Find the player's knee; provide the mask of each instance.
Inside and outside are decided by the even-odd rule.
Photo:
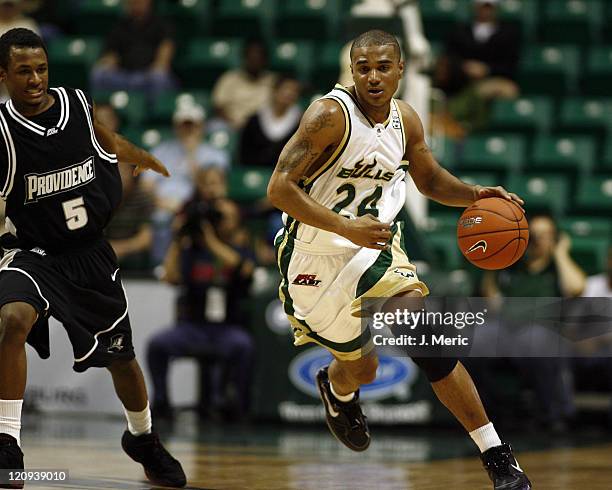
[[[361,385],[372,383],[376,379],[376,375],[378,366],[378,357],[367,357],[360,360],[357,369],[354,370],[352,374],[353,378]]]
[[[36,314],[23,307],[8,305],[3,308],[0,312],[0,341],[13,344],[25,344],[29,333],[36,319]]]
[[[455,358],[419,357],[420,358],[413,358],[413,360],[424,373],[430,383],[434,383],[440,381],[448,376],[455,368],[459,360]]]

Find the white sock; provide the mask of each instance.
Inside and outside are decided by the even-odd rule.
[[[128,430],[132,435],[137,436],[151,433],[152,423],[150,407],[148,401],[146,408],[140,412],[134,412],[124,409],[128,424]]]
[[[493,447],[500,446],[502,443],[492,423],[491,422],[486,425],[479,428],[469,433],[470,436],[479,448],[480,452],[483,453],[487,450]]]
[[[353,392],[346,395],[341,395],[337,394],[333,387],[333,385],[330,380],[330,388],[333,395],[336,399],[342,402],[348,402],[352,400],[356,394]]]
[[[17,444],[20,445],[21,415],[23,400],[0,400],[0,433],[4,433],[12,436],[17,440]]]

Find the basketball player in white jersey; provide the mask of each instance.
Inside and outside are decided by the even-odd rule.
[[[304,115],[297,131],[284,148],[268,187],[268,195],[272,203],[284,212],[285,226],[275,240],[282,281],[279,292],[295,334],[296,344],[315,342],[327,348],[334,356],[332,363],[317,374],[317,381],[326,412],[327,423],[334,436],[352,450],[363,451],[370,445],[370,434],[359,404],[359,386],[375,380],[378,362],[368,329],[361,329],[360,302],[361,297],[422,297],[428,294],[427,286],[419,280],[405,250],[402,223],[392,221],[405,202],[405,171],[409,172],[419,190],[428,197],[446,205],[465,207],[484,197],[499,197],[524,204],[520,198],[502,188],[467,185],[442,168],[434,159],[424,139],[424,131],[419,117],[407,103],[393,99],[403,72],[400,49],[395,36],[376,30],[359,35],[351,47],[351,64],[354,86],[348,88],[338,85],[327,95],[312,103]],[[523,490],[532,488],[529,480],[516,461],[508,444],[503,444],[486,414],[470,376],[457,359],[419,357],[414,360],[427,376],[437,396],[469,433],[480,449],[482,461],[496,489]]]

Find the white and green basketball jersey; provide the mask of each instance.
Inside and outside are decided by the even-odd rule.
[[[337,149],[320,169],[302,183],[304,190],[318,203],[344,216],[352,218],[370,214],[387,223],[393,220],[405,202],[406,185],[404,179],[408,164],[403,159],[405,151],[405,133],[400,110],[396,101],[392,99],[389,117],[384,123],[376,123],[367,116],[357,100],[346,88],[338,84],[333,90],[322,98],[336,100],[342,109],[345,117],[345,133]],[[341,236],[301,223],[297,224],[289,217],[286,222],[289,228],[293,227],[294,237],[304,244],[312,244],[313,248],[346,247],[354,248],[358,247]]]

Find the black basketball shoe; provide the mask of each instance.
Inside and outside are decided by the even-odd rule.
[[[184,487],[186,484],[186,476],[179,461],[172,457],[169,452],[165,449],[156,433],[146,434],[138,436],[133,436],[127,429],[122,436],[122,446],[125,452],[135,461],[141,464],[148,479],[155,485],[170,487]]]
[[[317,374],[317,382],[320,394],[325,408],[327,425],[332,433],[338,440],[349,448],[354,451],[364,451],[369,447],[370,441],[370,435],[366,418],[363,414],[359,402],[359,391],[356,392],[353,399],[348,402],[342,402],[336,399],[331,392],[328,374],[328,366],[319,370]]]
[[[4,433],[0,433],[0,469],[7,470],[23,470],[24,466],[23,453],[14,437]],[[0,488],[20,489],[24,487],[23,481],[17,481],[9,483],[5,481],[4,483],[0,482]],[[8,475],[4,473],[3,479],[8,477]]]
[[[511,446],[507,443],[491,448],[481,454],[481,459],[486,470],[490,478],[494,485],[494,490],[531,490],[531,483],[526,475],[522,470],[513,455]]]

